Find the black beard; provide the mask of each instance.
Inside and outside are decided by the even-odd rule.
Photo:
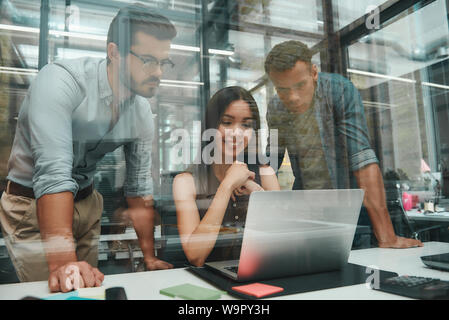
[[[157,87],[152,88],[147,92],[143,92],[137,89],[138,87],[132,76],[127,70],[125,66],[122,66],[122,68],[120,68],[119,77],[121,84],[129,90],[132,94],[141,96],[146,98],[150,98],[154,96],[156,92],[157,88]],[[148,82],[155,82],[160,83],[160,79],[156,77],[150,77],[150,78],[146,80],[141,84],[144,84]]]

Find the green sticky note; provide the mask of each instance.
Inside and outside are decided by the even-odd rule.
[[[220,291],[212,289],[205,288],[190,284],[184,284],[180,285],[162,289],[160,291],[160,293],[173,298],[178,297],[183,299],[192,300],[215,300],[220,298],[222,294],[226,294],[226,291]]]

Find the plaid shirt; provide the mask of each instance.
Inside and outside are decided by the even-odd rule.
[[[349,80],[338,74],[319,73],[315,95],[315,118],[318,124],[321,142],[327,165],[323,170],[328,169],[332,184],[335,189],[343,189],[356,187],[355,177],[348,173],[358,170],[371,163],[378,163],[378,160],[370,144],[363,104],[359,92]],[[269,104],[267,114],[267,120],[270,129],[278,129],[278,169],[280,168],[286,148],[288,150],[292,168],[295,178],[293,189],[303,189],[302,177],[299,163],[300,159],[299,155],[295,154],[293,146],[296,140],[295,133],[290,129],[294,128],[292,121],[293,117],[276,95]]]

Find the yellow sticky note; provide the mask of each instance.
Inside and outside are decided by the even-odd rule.
[[[105,300],[105,287],[93,287],[91,288],[82,288],[78,289],[78,293],[79,297],[84,298],[96,299]]]

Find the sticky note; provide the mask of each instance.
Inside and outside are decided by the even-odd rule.
[[[259,283],[253,283],[253,284],[237,286],[232,287],[232,290],[259,298],[273,294],[281,292],[285,289],[275,286]]]
[[[105,287],[101,287],[82,288],[78,289],[78,296],[82,298],[97,299],[104,300],[105,298]]]
[[[205,288],[198,286],[190,284],[184,284],[175,286],[159,290],[161,295],[162,294],[173,298],[178,297],[183,299],[192,300],[215,300],[220,298],[222,294],[227,293],[224,291],[220,291],[212,289]]]
[[[65,293],[53,294],[43,299],[46,300],[66,300],[73,297],[78,297],[78,292],[76,291],[72,291]]]
[[[97,300],[99,299],[86,298],[73,296],[66,299],[67,300]]]
[[[92,299],[99,300],[105,300],[105,287],[93,287],[91,288],[83,288],[65,293],[53,294],[43,299],[46,300],[88,300]]]

